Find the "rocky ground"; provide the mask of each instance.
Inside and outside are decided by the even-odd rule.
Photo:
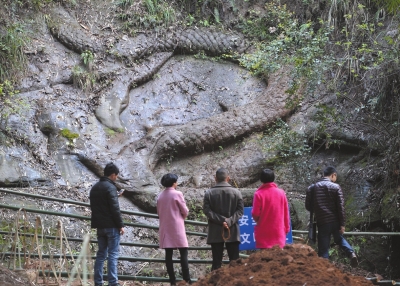
[[[19,275],[21,274],[10,270],[4,266],[0,265],[0,285],[5,286],[22,286],[31,285],[28,279],[29,278],[24,275]]]

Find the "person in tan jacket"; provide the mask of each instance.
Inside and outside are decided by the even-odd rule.
[[[212,270],[215,270],[221,267],[223,254],[224,245],[226,246],[230,262],[239,258],[240,232],[238,220],[242,217],[244,209],[242,194],[228,183],[230,179],[227,169],[221,168],[217,170],[215,178],[216,180],[216,185],[207,191],[204,196],[203,211],[208,219],[208,227],[207,244],[211,244],[213,261],[212,266]]]

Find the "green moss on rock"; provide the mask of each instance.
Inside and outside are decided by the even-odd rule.
[[[65,128],[60,131],[61,136],[62,136],[71,142],[75,139],[79,137],[79,134],[71,132],[69,129]]]

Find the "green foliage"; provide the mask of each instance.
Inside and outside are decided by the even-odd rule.
[[[36,9],[40,9],[41,8],[47,4],[52,2],[54,0],[31,0],[31,2]]]
[[[366,249],[368,246],[368,242],[365,236],[347,236],[346,239],[352,247],[357,255],[358,257],[359,262],[363,261],[363,256],[365,255]],[[341,250],[339,245],[335,245],[329,249],[329,253],[330,259],[336,262],[344,264],[348,264],[350,263],[350,259],[349,258],[345,252]]]
[[[84,51],[81,55],[81,59],[83,60],[84,65],[86,65],[88,67],[93,63],[94,59],[94,54],[89,50]]]
[[[186,19],[185,22],[186,25],[189,26],[193,25],[194,22],[195,24],[195,17],[193,15],[189,14]],[[206,21],[205,24],[205,25],[204,24],[204,23],[202,23],[205,27],[206,24],[207,26],[208,25],[208,21],[204,20]]]
[[[203,209],[201,203],[193,201],[188,201],[187,204],[189,210],[188,219],[191,220],[207,222],[207,219],[203,211]],[[195,227],[191,225],[190,225],[192,228],[192,230],[195,230]],[[186,226],[189,227],[189,225]]]
[[[220,24],[218,23],[220,23],[220,18],[219,11],[217,7],[215,7],[213,13],[213,15],[215,19],[216,23]]]
[[[143,276],[147,277],[151,277],[154,276],[154,269],[153,269],[149,267],[146,267],[141,270]]]
[[[20,96],[18,96],[19,92],[18,90],[15,90],[13,85],[10,81],[6,80],[2,83],[0,83],[0,121],[5,120],[12,114],[21,114],[28,109],[29,105],[25,99]]]
[[[201,25],[205,27],[209,27],[210,26],[210,22],[209,24],[208,20],[204,19],[206,20],[200,20],[199,22]]]
[[[163,0],[143,0],[139,1],[125,0],[120,0],[117,4],[117,9],[118,17],[122,22],[122,28],[132,34],[134,34],[140,29],[152,29],[159,30],[182,24],[186,26],[190,26],[195,25],[207,27],[214,25],[219,25],[223,24],[224,18],[224,13],[232,8],[235,13],[237,12],[236,2],[239,0],[195,0],[175,0],[171,1]]]
[[[263,148],[266,153],[272,153],[277,154],[274,163],[282,162],[280,163],[286,162],[288,158],[304,157],[308,155],[311,149],[308,145],[307,139],[301,135],[296,132],[291,130],[289,126],[285,122],[279,119],[266,130],[261,138],[260,142]]]
[[[339,144],[341,143],[334,139],[333,140],[331,135],[328,131],[331,123],[334,122],[335,126],[340,126],[343,119],[342,116],[334,106],[330,106],[325,104],[316,104],[317,111],[313,118],[318,124],[317,131],[313,138],[314,141],[318,141],[319,139],[323,139],[325,147],[328,149],[330,145],[335,144]]]
[[[275,40],[278,34],[279,35],[286,30],[284,29],[294,23],[293,22],[294,14],[287,10],[285,6],[280,6],[276,4],[272,3],[266,3],[266,12],[262,12],[259,10],[249,10],[249,16],[243,19],[242,18],[241,28],[244,34],[261,41],[268,40]]]
[[[27,64],[27,58],[24,52],[24,49],[26,45],[27,39],[26,35],[21,25],[14,25],[7,27],[4,33],[0,33],[0,83],[8,79],[14,78],[24,70]]]
[[[140,5],[134,5],[133,1],[127,0],[123,0],[117,3],[119,10],[119,18],[124,22],[123,27],[132,33],[135,33],[135,29],[142,28],[154,28],[167,27],[172,24],[176,21],[176,12],[170,1],[162,0],[144,0],[140,2]]]
[[[330,70],[333,62],[332,54],[326,52],[325,48],[329,40],[329,36],[331,29],[321,19],[318,24],[320,28],[316,30],[316,24],[312,22],[301,24],[294,18],[292,13],[288,12],[285,6],[280,6],[276,1],[266,4],[267,15],[248,21],[245,25],[245,30],[248,34],[261,40],[254,53],[245,55],[241,58],[240,63],[255,74],[266,77],[279,69],[283,66],[293,66],[293,71],[292,75],[293,81],[287,92],[292,95],[295,95],[299,88],[305,84],[306,86],[306,94],[313,95],[317,86],[323,83],[325,72]],[[262,26],[265,21],[267,26]],[[271,22],[271,26],[267,25]]]
[[[88,92],[92,90],[95,84],[97,79],[97,75],[93,72],[87,70],[78,65],[75,65],[72,70],[72,74],[74,85],[82,89],[83,90]]]
[[[374,2],[385,9],[390,13],[395,14],[399,12],[400,6],[400,0],[373,0],[373,2]]]
[[[268,166],[275,169],[276,174],[282,173],[289,173],[293,180],[299,183],[310,183],[310,172],[309,165],[307,161],[310,156],[311,148],[308,143],[307,137],[294,131],[283,120],[278,119],[275,123],[269,126],[259,137],[258,143],[260,144],[262,149],[265,154],[267,167]]]
[[[390,139],[392,143],[387,151],[388,157],[398,153],[396,147],[400,141],[398,129],[400,119],[398,94],[400,90],[400,36],[398,24],[394,25],[388,30],[384,21],[385,13],[381,10],[375,13],[375,4],[390,5],[397,1],[380,2],[361,1],[353,2],[345,0],[330,2],[331,6],[327,8],[326,20],[298,22],[297,18],[276,0],[265,5],[266,14],[250,11],[250,18],[241,21],[244,32],[259,41],[255,52],[241,57],[241,64],[255,74],[266,77],[283,66],[291,67],[293,82],[287,91],[291,96],[291,106],[301,103],[292,99],[320,97],[318,86],[330,93],[336,94],[338,99],[345,100],[354,105],[354,113],[341,113],[331,104],[316,104],[317,112],[314,117],[318,125],[315,139],[323,139],[326,147],[339,142],[333,139],[331,134],[333,130],[341,129],[351,117],[358,113],[367,120],[374,123],[374,129],[386,136],[393,134],[393,139],[382,136],[382,142],[373,144],[385,146]],[[356,85],[361,95],[354,99],[354,89],[350,92]],[[391,23],[398,23],[400,14],[395,14]]]
[[[19,12],[18,9],[31,9],[38,10],[53,2],[53,0],[14,0],[12,1],[7,1],[9,5],[7,5],[6,9],[13,13],[15,12]]]
[[[336,46],[340,47],[343,52],[342,56],[336,59],[336,80],[340,80],[339,76],[344,76],[353,81],[366,76],[372,78],[377,72],[382,78],[387,72],[391,73],[393,68],[389,63],[399,63],[399,35],[395,35],[387,34],[383,37],[380,31],[384,25],[381,21],[381,19],[371,18],[368,17],[368,11],[365,6],[359,5],[344,15],[345,20],[344,24],[340,29],[339,40],[335,42]]]
[[[105,131],[108,136],[114,136],[116,132],[112,129],[108,128],[105,128]]]
[[[134,1],[132,0],[121,0],[119,1],[115,4],[119,7],[126,8],[132,5]]]

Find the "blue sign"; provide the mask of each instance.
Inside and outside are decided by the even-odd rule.
[[[240,233],[240,250],[252,250],[256,249],[255,242],[254,229],[254,225],[255,227],[256,223],[252,218],[251,211],[252,213],[252,207],[245,207],[243,216],[239,219]],[[286,244],[292,244],[293,242],[291,220],[290,223],[290,230],[286,237]],[[290,215],[290,210],[289,212],[289,217]]]

